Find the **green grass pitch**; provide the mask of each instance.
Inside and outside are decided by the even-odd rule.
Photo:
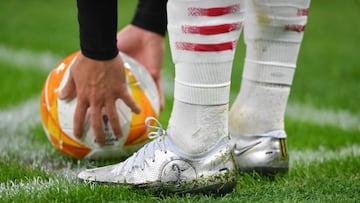
[[[78,171],[86,167],[105,164],[86,161],[75,161],[57,152],[49,143],[41,127],[39,111],[39,94],[48,73],[60,59],[79,49],[76,5],[76,1],[34,0],[0,0],[0,202],[192,202],[357,202],[360,198],[360,58],[359,50],[360,40],[360,0],[338,1],[312,0],[309,18],[298,62],[297,69],[286,115],[286,129],[288,136],[291,169],[288,174],[271,178],[250,174],[239,174],[235,191],[222,197],[214,197],[201,195],[177,196],[155,196],[147,191],[117,186],[89,185],[78,182],[75,178]],[[164,82],[170,84],[166,90],[166,110],[160,114],[160,121],[166,126],[170,115],[172,100],[172,79],[174,72],[168,45],[163,72]],[[240,85],[245,45],[241,42],[238,47],[232,77],[231,102],[235,98]],[[119,0],[119,28],[130,22],[137,1]]]

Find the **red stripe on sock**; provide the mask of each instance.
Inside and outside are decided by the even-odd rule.
[[[193,51],[206,52],[213,52],[220,51],[233,50],[236,46],[236,41],[230,41],[228,42],[216,44],[202,44],[194,43],[180,42],[176,42],[176,48],[179,50]]]
[[[309,10],[308,8],[303,8],[305,9],[298,9],[297,14],[299,16],[308,16]]]
[[[226,7],[222,7],[204,8],[198,8],[192,7],[188,8],[188,15],[191,16],[219,16],[228,14],[237,13],[240,11],[240,4],[235,4]]]
[[[242,24],[241,22],[237,22],[237,23],[226,24],[209,26],[201,26],[183,25],[182,27],[182,31],[185,33],[195,34],[206,35],[212,35],[226,33],[236,30],[238,30],[240,29]]]
[[[290,24],[292,25],[286,25],[285,28],[286,31],[291,31],[300,32],[304,32],[306,27],[306,25],[294,24]]]

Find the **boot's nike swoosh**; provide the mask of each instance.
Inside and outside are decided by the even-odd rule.
[[[246,152],[252,148],[256,146],[262,142],[260,141],[254,143],[241,148],[237,148],[237,146],[235,143],[234,148],[234,154],[235,156],[239,156]]]

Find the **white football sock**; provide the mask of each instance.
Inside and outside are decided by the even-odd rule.
[[[308,11],[310,0],[246,0],[246,9],[244,29],[245,41],[247,46],[241,87],[240,92],[231,109],[229,116],[230,121],[229,126],[232,136],[257,134],[275,130],[280,130],[284,129],[284,116],[291,85],[292,83],[301,42],[303,38],[303,34],[307,20]]]
[[[228,108],[230,84],[230,78],[232,63],[237,42],[242,27],[243,11],[240,2],[243,0],[195,0],[191,1],[177,0],[172,0],[168,2],[168,29],[172,56],[175,64],[175,75],[174,104],[169,124],[168,131],[169,135],[173,141],[179,148],[188,153],[200,153],[205,152],[218,142],[222,138],[228,135]]]

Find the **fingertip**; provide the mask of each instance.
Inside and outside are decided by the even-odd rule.
[[[161,100],[160,105],[160,111],[163,111],[165,107],[164,100]]]
[[[115,137],[120,138],[123,136],[122,133],[115,133]]]
[[[99,144],[100,145],[105,145],[106,143],[105,139],[103,139],[95,138],[95,142]]]
[[[117,127],[111,127],[113,128],[113,132],[115,136],[115,137],[120,138],[122,137],[122,131],[120,126],[115,126]]]
[[[66,96],[66,91],[65,93],[64,89],[60,91],[59,96],[60,101],[61,100],[65,100],[67,95]]]
[[[133,108],[133,112],[137,114],[140,114],[141,112],[141,108],[136,104]]]
[[[82,134],[82,129],[78,127],[76,126],[78,125],[74,125],[74,132],[73,132],[76,138],[81,138],[83,133]]]
[[[137,114],[140,114],[141,113],[141,109],[135,101],[131,96],[129,96],[126,98],[127,97],[122,98],[125,103],[131,110],[133,112]]]
[[[165,99],[163,94],[160,94],[159,98],[160,102],[160,111],[163,111],[165,107]]]
[[[104,145],[106,142],[105,134],[103,134],[101,130],[101,132],[95,132],[94,130],[95,136],[94,134],[95,142],[101,145]]]
[[[119,138],[122,137],[122,131],[119,123],[118,126],[116,126],[112,124],[112,129],[115,136],[115,137]]]
[[[120,123],[119,118],[116,111],[115,105],[112,105],[107,107],[107,117],[113,131],[113,134],[118,138],[122,137],[122,131]]]

